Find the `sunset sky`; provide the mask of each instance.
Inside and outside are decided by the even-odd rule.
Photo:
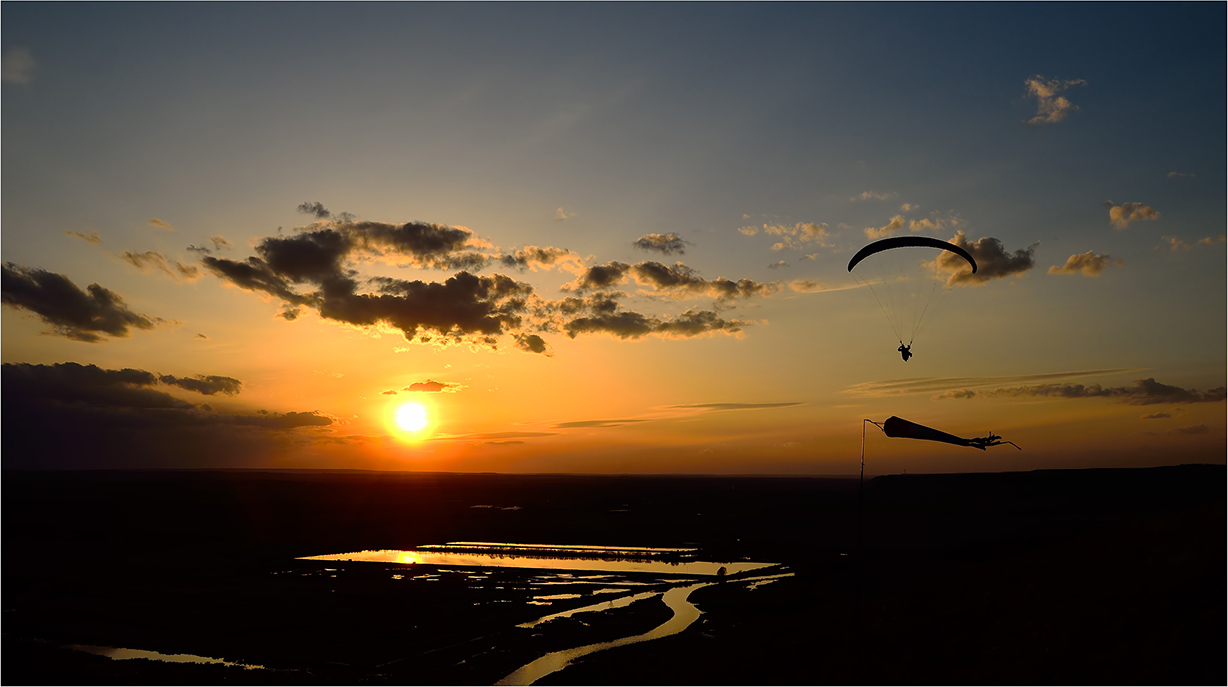
[[[1225,4],[302,4],[3,3],[3,467],[268,467],[523,472],[857,474],[864,420],[898,416],[968,438],[996,432],[1024,448],[975,449],[866,434],[867,474],[1224,463],[1226,444],[1226,95]],[[928,235],[967,247],[981,266],[975,281],[951,272],[951,298],[926,318],[906,364],[874,294],[845,269],[850,257],[873,238]],[[395,414],[408,403],[424,406],[425,428],[399,428]]]

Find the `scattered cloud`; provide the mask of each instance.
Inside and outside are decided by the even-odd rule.
[[[1059,94],[1073,86],[1080,85],[1087,85],[1086,81],[1082,79],[1063,80],[1059,79],[1047,79],[1039,74],[1025,80],[1028,96],[1037,98],[1037,113],[1026,122],[1031,125],[1041,125],[1057,123],[1066,118],[1070,112],[1079,109],[1076,105],[1072,104],[1066,97]]]
[[[1167,173],[1166,177],[1170,179],[1192,179],[1197,177],[1194,173],[1189,173],[1174,171]]]
[[[744,235],[750,237],[757,235],[760,229],[756,226],[744,226],[738,228],[738,231]]]
[[[386,390],[380,393],[383,395],[396,395],[399,393],[395,390]]]
[[[1035,266],[1034,254],[1039,242],[1033,244],[1025,249],[1019,249],[1010,254],[999,239],[990,237],[983,237],[975,242],[969,242],[963,231],[958,231],[950,242],[965,249],[972,255],[978,266],[978,271],[974,274],[970,271],[966,262],[959,256],[948,251],[941,251],[937,259],[940,268],[950,273],[947,284],[952,285],[960,283],[975,284],[983,284],[995,279],[1001,279],[1025,273]]]
[[[203,334],[199,333],[197,333],[193,338],[205,340],[209,340],[209,337]]]
[[[868,227],[864,229],[865,236],[871,240],[875,240],[888,237],[892,235],[905,226],[906,222],[902,215],[897,215],[892,217],[888,224],[878,228]]]
[[[333,214],[319,201],[313,202],[303,202],[296,208],[299,213],[310,215],[318,219],[329,219]]]
[[[867,190],[856,196],[851,197],[850,201],[856,202],[863,201],[884,201],[894,199],[899,195],[895,192],[889,192],[873,191]]]
[[[867,382],[856,384],[844,390],[844,393],[863,398],[878,398],[923,393],[930,393],[957,388],[976,388],[1076,378],[1122,374],[1141,371],[1134,368],[1112,368],[1103,369],[1022,375],[986,377],[953,377],[939,378],[933,377],[913,378],[880,382]]]
[[[1156,250],[1168,250],[1169,252],[1188,251],[1195,247],[1211,247],[1224,244],[1227,239],[1223,234],[1217,237],[1206,237],[1198,240],[1193,244],[1187,243],[1180,238],[1166,235],[1161,237],[1161,242]]]
[[[175,227],[164,221],[158,218],[151,218],[148,223],[150,226],[167,231],[176,231]]]
[[[589,420],[564,422],[554,425],[553,429],[595,428],[608,428],[617,427],[629,424],[645,422],[649,420],[646,419],[619,419],[615,420]]]
[[[177,261],[168,260],[163,254],[153,251],[147,251],[143,253],[137,253],[133,251],[124,251],[119,257],[124,261],[147,273],[156,270],[164,273],[176,282],[185,281],[192,281],[200,277],[200,269],[194,265],[185,265]]]
[[[1058,384],[1052,383],[1024,386],[999,388],[983,391],[972,392],[965,389],[948,391],[933,397],[937,400],[956,398],[1007,397],[1052,397],[1069,399],[1080,398],[1116,398],[1133,405],[1149,405],[1167,403],[1180,404],[1217,402],[1224,401],[1228,393],[1225,387],[1218,387],[1202,392],[1159,383],[1153,378],[1135,380],[1134,386],[1116,387],[1105,387],[1098,384]]]
[[[790,266],[785,260],[781,259],[774,263],[767,265],[767,269],[776,269],[790,267]]]
[[[28,310],[53,327],[53,333],[78,341],[96,343],[103,340],[103,335],[120,338],[128,336],[132,328],[149,330],[164,320],[139,314],[129,310],[119,295],[97,284],[90,284],[84,292],[65,276],[36,268],[31,268],[5,263],[2,270],[2,303],[15,308]]]
[[[787,285],[792,291],[800,293],[816,293],[823,292],[847,290],[859,287],[861,285],[854,283],[842,283],[838,285],[825,285],[819,282],[808,279],[797,279],[787,283]]]
[[[664,255],[685,254],[685,243],[675,232],[666,234],[654,233],[643,235],[632,243],[633,247],[650,252],[657,252]]]
[[[0,79],[4,83],[23,85],[28,84],[32,81],[34,68],[38,65],[28,50],[21,47],[14,47],[5,52],[0,60]]]
[[[1118,205],[1109,200],[1102,204],[1109,209],[1110,222],[1115,229],[1120,230],[1125,229],[1131,222],[1157,219],[1161,216],[1158,211],[1140,202],[1129,202]]]
[[[722,300],[770,295],[780,289],[777,284],[756,282],[749,279],[734,281],[724,277],[708,280],[697,276],[694,270],[680,261],[671,266],[653,261],[646,261],[633,265],[616,261],[590,267],[566,288],[579,292],[602,290],[625,282],[629,275],[638,285],[650,287],[655,291],[668,292],[678,297],[706,296]]]
[[[89,235],[73,231],[65,231],[66,235],[74,237],[91,244],[96,245],[100,243],[101,239],[97,231],[92,231]]]
[[[1123,261],[1112,258],[1108,255],[1098,255],[1089,250],[1087,253],[1071,255],[1063,266],[1050,266],[1047,274],[1080,274],[1091,277],[1099,276],[1102,271],[1108,267],[1122,267]]]
[[[919,209],[919,206],[914,204],[908,203],[904,203],[899,207],[900,211],[905,212],[909,212],[914,211]]]
[[[687,404],[668,406],[669,408],[678,409],[688,409],[708,411],[722,411],[745,410],[763,409],[789,407],[804,405],[802,402],[779,402],[775,403],[711,403]]]
[[[564,208],[560,207],[555,210],[554,219],[556,221],[564,221],[572,218],[576,216],[576,213],[572,212],[568,212],[564,210]]]
[[[551,247],[540,247],[529,245],[510,254],[499,256],[499,263],[505,267],[522,271],[529,269],[536,271],[540,268],[549,268],[562,263],[568,263],[573,271],[583,270],[583,261],[578,255],[567,249]]]
[[[766,234],[779,237],[781,240],[771,246],[771,250],[776,251],[788,249],[801,250],[811,243],[823,247],[828,247],[832,245],[827,223],[800,222],[792,225],[772,224],[764,224],[763,229]]]
[[[1147,414],[1140,416],[1140,419],[1146,420],[1157,419],[1168,419],[1173,417],[1173,414],[1168,412],[1159,412],[1151,414]]]
[[[515,334],[514,339],[516,348],[527,352],[543,354],[549,357],[553,357],[552,350],[542,337],[536,334]]]

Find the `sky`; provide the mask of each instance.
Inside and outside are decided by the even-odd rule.
[[[1224,3],[958,4],[8,3],[2,4],[2,335],[4,468],[293,468],[572,473],[857,474],[864,446],[867,474],[1145,466],[1226,461],[1225,344],[1228,316]],[[1022,447],[972,448],[884,436],[873,424],[894,415],[966,438],[998,434]],[[968,251],[979,267],[972,276],[951,251],[914,247],[881,252],[849,273],[849,258],[874,239],[927,235]],[[895,272],[862,272],[891,257]]]

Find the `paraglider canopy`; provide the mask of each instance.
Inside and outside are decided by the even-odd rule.
[[[952,243],[931,237],[919,236],[903,236],[882,239],[866,245],[855,254],[848,264],[848,271],[852,272],[856,265],[869,256],[889,249],[905,247],[930,247],[949,251],[958,255],[967,261],[971,267],[973,275],[977,272],[977,265],[973,257],[963,248]]]

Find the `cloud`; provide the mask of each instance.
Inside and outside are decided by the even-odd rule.
[[[976,388],[1009,384],[1024,384],[1032,382],[1121,374],[1141,371],[1135,368],[1111,368],[1103,369],[1022,375],[986,377],[927,377],[879,382],[863,382],[845,389],[843,393],[865,398],[878,398],[923,393],[930,393],[959,387]]]
[[[155,467],[241,465],[267,457],[271,442],[295,429],[329,426],[334,420],[317,412],[257,413],[221,413],[207,405],[195,405],[154,388],[162,380],[148,371],[133,369],[112,370],[69,362],[51,365],[4,364],[1,372],[6,404],[3,440],[6,467]],[[176,378],[175,387],[184,382],[202,381],[205,389],[237,388],[225,377],[198,375],[191,378]]]
[[[1206,237],[1198,240],[1192,245],[1177,237],[1169,236],[1166,235],[1161,237],[1161,242],[1156,250],[1163,250],[1167,249],[1169,252],[1188,251],[1195,247],[1212,247],[1224,244],[1227,239],[1223,234],[1217,237]]]
[[[100,243],[101,239],[97,231],[93,231],[88,235],[73,231],[65,231],[66,235],[74,237],[91,244],[96,245]]]
[[[919,209],[918,205],[908,203],[904,203],[899,207],[900,211],[905,212],[910,212]]]
[[[688,404],[668,406],[669,408],[680,409],[695,409],[709,411],[721,411],[744,410],[763,409],[787,407],[799,406],[804,404],[800,402],[778,402],[776,403],[710,403]]]
[[[1140,202],[1128,202],[1117,206],[1111,201],[1106,201],[1103,205],[1109,209],[1110,222],[1115,229],[1120,230],[1125,229],[1131,222],[1147,220],[1154,220],[1160,218],[1160,213],[1154,209]]]
[[[814,293],[846,290],[854,288],[858,288],[859,284],[853,284],[845,283],[834,286],[826,286],[819,282],[808,279],[795,279],[787,284],[792,291],[800,293]]]
[[[386,390],[380,393],[383,395],[396,395],[399,393],[395,390]]]
[[[781,237],[780,241],[771,246],[771,250],[776,251],[788,249],[803,249],[809,244],[815,244],[822,247],[829,247],[833,244],[830,241],[831,237],[826,223],[800,222],[793,225],[767,224],[763,225],[764,232],[769,235]]]
[[[1172,413],[1166,412],[1157,412],[1159,413],[1148,414],[1140,416],[1140,419],[1146,420],[1155,419],[1168,419],[1173,417]]]
[[[652,252],[657,252],[665,255],[678,254],[685,254],[685,243],[675,232],[666,234],[654,233],[643,235],[632,243],[633,247]]]
[[[200,269],[193,265],[185,265],[177,261],[170,261],[163,254],[153,251],[147,251],[143,253],[137,253],[133,251],[124,251],[119,257],[124,261],[147,273],[156,269],[164,273],[176,282],[185,281],[192,281],[200,277]]]
[[[892,217],[888,224],[878,228],[868,227],[864,229],[865,236],[871,240],[875,240],[887,237],[894,234],[906,224],[905,218],[901,215],[897,215]]]
[[[667,338],[687,338],[713,333],[736,334],[752,323],[738,320],[724,320],[717,312],[689,310],[673,318],[660,318],[631,311],[621,310],[617,300],[620,294],[598,293],[585,298],[569,297],[554,306],[564,319],[560,327],[568,337],[573,338],[581,334],[606,333],[621,339],[637,339],[651,335]]]
[[[33,77],[32,73],[37,63],[27,49],[20,47],[15,47],[5,52],[0,60],[0,82],[21,85],[29,84]]]
[[[119,295],[97,284],[90,284],[84,292],[65,276],[36,268],[30,268],[5,262],[2,273],[2,301],[4,305],[33,312],[53,328],[53,333],[78,341],[94,343],[102,341],[104,335],[121,338],[128,336],[132,328],[148,330],[164,320],[138,314],[128,309]]]
[[[1170,179],[1192,179],[1197,177],[1194,173],[1187,173],[1175,171],[1167,173],[1166,177]]]
[[[610,428],[622,426],[628,424],[639,423],[649,421],[646,419],[619,419],[615,420],[589,420],[564,422],[554,425],[553,429],[594,428]]]
[[[751,237],[755,236],[759,231],[759,227],[755,226],[745,226],[738,228],[739,232],[746,236]]]
[[[1070,399],[1081,398],[1116,398],[1133,405],[1208,403],[1224,401],[1228,394],[1226,387],[1218,387],[1202,392],[1159,383],[1153,378],[1135,380],[1134,386],[1120,387],[1105,387],[1098,384],[1087,385],[1079,384],[1046,384],[1001,388],[958,395],[950,390],[933,398],[937,399],[991,397],[1050,397]]]
[[[1071,112],[1080,108],[1073,104],[1065,97],[1059,94],[1071,87],[1078,85],[1088,85],[1084,79],[1063,80],[1057,79],[1047,79],[1039,74],[1025,80],[1028,95],[1037,99],[1037,113],[1026,122],[1031,125],[1040,125],[1057,123],[1063,120]]]
[[[543,338],[536,334],[516,334],[514,337],[516,348],[528,352],[543,354],[549,357],[554,356],[550,348]]]
[[[199,333],[197,333],[193,338],[205,340],[209,340],[209,337],[203,334]]]
[[[555,211],[554,218],[555,221],[563,221],[567,220],[576,216],[576,213],[572,213],[566,212],[561,206]]]
[[[1050,266],[1047,274],[1080,274],[1091,277],[1096,277],[1109,266],[1120,267],[1124,264],[1121,260],[1114,259],[1107,255],[1098,255],[1089,250],[1087,253],[1071,255],[1063,266]]]
[[[1205,434],[1210,432],[1209,426],[1203,424],[1179,428],[1174,430],[1175,433],[1189,435]]]
[[[983,284],[995,279],[1001,279],[1024,273],[1035,266],[1034,254],[1039,242],[1033,244],[1027,248],[1017,250],[1013,253],[1007,252],[999,238],[984,237],[975,242],[969,243],[963,231],[958,231],[950,242],[965,249],[972,255],[978,266],[978,271],[974,274],[969,270],[966,261],[959,256],[948,251],[941,251],[937,259],[940,268],[950,273],[947,284],[952,285],[960,283],[975,284]]]
[[[447,392],[454,393],[463,387],[459,384],[444,383],[428,379],[426,382],[416,382],[404,388],[405,391],[418,392]]]
[[[529,269],[535,271],[539,268],[548,268],[564,262],[569,263],[577,270],[583,269],[583,263],[578,255],[569,250],[555,247],[540,247],[530,245],[518,250],[511,254],[499,256],[499,262],[505,267],[522,271]]]
[[[311,215],[318,219],[327,219],[333,215],[320,201],[314,202],[303,202],[296,208],[299,213]]]
[[[790,265],[784,260],[782,259],[774,263],[767,265],[768,269],[776,269],[790,267]]]
[[[856,202],[861,201],[883,201],[895,198],[898,194],[895,192],[863,191],[860,195],[851,197],[850,201]]]
[[[163,375],[158,378],[161,383],[175,386],[205,395],[213,395],[219,393],[230,396],[239,394],[242,384],[240,380],[229,377],[217,375],[196,375],[191,378],[179,378],[169,375]]]
[[[225,249],[234,247],[232,243],[223,237],[219,236],[214,236],[209,239],[214,245],[215,249]]]
[[[719,300],[726,300],[756,296],[767,296],[779,290],[779,286],[775,284],[761,283],[748,279],[734,281],[721,276],[712,281],[698,277],[692,269],[679,261],[671,266],[656,262],[645,261],[631,267],[630,272],[638,284],[651,287],[655,290],[672,292],[681,296],[692,295],[710,296]]]
[[[175,227],[164,221],[158,218],[151,218],[148,223],[150,226],[167,231],[176,231]]]

